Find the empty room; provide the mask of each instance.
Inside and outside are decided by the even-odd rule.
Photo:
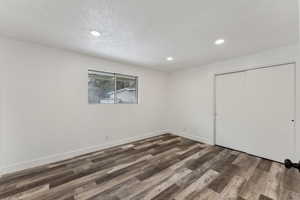
[[[298,67],[300,60],[299,33],[300,15],[300,0],[117,0],[0,0],[0,200],[9,200],[300,200],[300,126],[297,120],[300,116],[300,71]]]

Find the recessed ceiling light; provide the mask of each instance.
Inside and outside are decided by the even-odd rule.
[[[99,32],[95,30],[94,30],[89,33],[95,37],[97,37],[101,36],[100,32]]]
[[[175,59],[172,57],[167,57],[166,60],[169,61],[173,61]]]
[[[215,41],[215,45],[220,45],[224,43],[226,41],[223,39],[218,39]]]

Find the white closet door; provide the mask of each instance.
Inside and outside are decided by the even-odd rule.
[[[244,134],[247,140],[247,152],[266,158],[282,162],[287,158],[293,158],[295,147],[294,122],[291,121],[294,120],[295,108],[294,104],[295,96],[295,83],[294,76],[295,70],[294,65],[284,65],[282,66],[246,71],[246,86],[245,91],[247,91],[246,96],[247,99],[245,109],[246,125]]]
[[[244,100],[245,80],[245,72],[240,72],[238,73],[234,73],[218,76],[217,75],[216,82],[216,140],[216,144],[226,147],[239,150],[244,151],[246,150],[244,144],[246,142],[242,133],[244,129],[244,108],[245,104]]]
[[[262,157],[281,162],[287,158],[293,158],[295,151],[294,121],[294,113],[295,107],[294,103],[295,95],[295,82],[294,77],[295,69],[295,65],[283,65],[281,66],[251,70],[240,73],[217,76],[216,87],[216,107],[218,116],[216,120],[216,144],[239,150]]]

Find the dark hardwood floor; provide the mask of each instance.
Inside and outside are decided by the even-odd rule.
[[[151,138],[76,157],[71,159],[3,176],[0,180],[0,199],[31,199],[42,200],[46,199],[69,200],[99,199],[106,200],[138,200],[145,199],[166,200],[170,199],[175,200],[218,200],[222,199],[253,200],[278,200],[300,199],[300,173],[296,170],[286,170],[282,164],[266,160],[228,149],[207,145],[169,134]]]

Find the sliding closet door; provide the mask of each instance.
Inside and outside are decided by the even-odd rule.
[[[247,98],[244,110],[245,110],[246,124],[244,135],[247,140],[247,152],[266,158],[282,162],[287,158],[293,158],[295,148],[294,127],[295,95],[295,82],[294,77],[295,70],[294,65],[284,65],[282,66],[267,68],[256,70],[251,70],[246,72],[246,80],[245,89]]]
[[[294,119],[295,101],[295,65],[283,65],[281,66],[251,70],[245,72],[221,75],[216,77],[216,111],[217,115],[216,122],[216,144],[242,151],[262,157],[282,162],[287,158],[293,158],[295,150]]]
[[[216,140],[216,144],[226,147],[239,150],[244,151],[246,150],[244,144],[246,142],[243,135],[244,127],[244,108],[245,104],[244,100],[245,96],[245,75],[244,71],[239,73],[234,73],[222,75],[216,77]]]

